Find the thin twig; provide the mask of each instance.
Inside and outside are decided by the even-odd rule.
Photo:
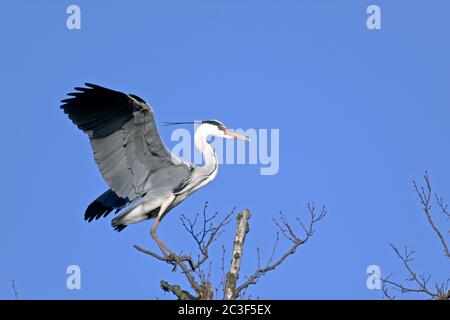
[[[12,287],[14,295],[15,300],[16,300],[20,299],[18,297],[18,292],[16,288],[15,280],[13,279],[11,282]]]
[[[389,244],[402,263],[408,274],[406,281],[411,285],[405,285],[392,279],[392,274],[382,280],[382,291],[384,296],[389,299],[395,299],[395,296],[390,295],[388,291],[388,285],[398,292],[405,293],[421,293],[427,295],[429,299],[450,300],[450,292],[448,289],[449,279],[445,282],[440,284],[434,283],[434,292],[429,285],[431,277],[424,274],[417,274],[414,270],[412,266],[414,251],[405,247],[403,254],[394,244]],[[426,219],[428,223],[432,228],[434,232],[437,236],[444,250],[444,255],[449,259],[450,257],[448,246],[443,235],[434,222],[431,213],[432,204],[431,203],[433,193],[428,173],[426,170],[424,176],[424,186],[420,186],[413,180],[413,186],[420,200],[420,203]],[[449,218],[448,207],[443,198],[434,193],[435,200],[441,211],[445,215]]]
[[[428,285],[431,280],[431,276],[427,276],[424,274],[417,274],[413,269],[410,263],[414,260],[413,256],[415,251],[406,247],[405,247],[403,255],[395,245],[391,244],[390,245],[397,257],[401,260],[403,265],[408,273],[408,277],[406,280],[410,283],[416,285],[413,287],[404,285],[391,279],[393,275],[391,274],[387,277],[381,279],[382,283],[382,291],[385,297],[389,299],[395,299],[395,297],[389,294],[387,285],[390,285],[394,289],[402,293],[422,293],[428,295],[430,299],[447,300],[449,299],[448,285],[449,281],[440,285],[435,284],[436,292],[431,291]]]
[[[429,177],[426,171],[424,175],[425,186],[418,187],[417,183],[414,180],[413,183],[414,187],[420,199],[423,211],[426,217],[427,221],[432,228],[439,239],[444,249],[444,253],[447,258],[450,258],[450,254],[448,246],[444,237],[440,231],[437,227],[433,220],[430,212],[431,208],[431,204],[430,202],[432,194],[432,190]],[[440,206],[444,213],[448,214],[446,206],[443,205],[443,200],[437,202],[439,206]]]

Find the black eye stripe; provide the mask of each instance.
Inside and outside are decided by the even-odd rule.
[[[226,127],[220,122],[216,120],[204,120],[206,121],[202,121],[202,123],[206,123],[217,126],[218,128],[222,130],[226,129]]]

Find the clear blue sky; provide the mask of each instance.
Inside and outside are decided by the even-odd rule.
[[[393,271],[400,280],[406,275],[387,244],[415,245],[417,270],[431,272],[439,282],[448,277],[448,262],[422,214],[410,181],[420,179],[424,170],[429,170],[435,189],[450,200],[449,138],[448,121],[450,114],[450,51],[448,15],[450,11],[449,1],[315,1],[73,1],[13,1],[2,3],[0,14],[0,64],[2,157],[1,164],[0,299],[12,299],[11,279],[15,279],[21,299],[170,298],[159,290],[160,279],[178,283],[181,275],[171,273],[170,267],[134,251],[132,243],[157,249],[148,234],[150,222],[141,223],[118,234],[110,227],[110,218],[89,224],[82,220],[85,207],[106,188],[94,162],[86,136],[76,129],[59,108],[59,101],[76,86],[88,81],[138,95],[152,103],[158,122],[216,118],[232,127],[280,129],[280,172],[274,176],[260,176],[258,165],[221,166],[217,179],[172,211],[162,223],[158,235],[176,250],[193,248],[179,222],[180,213],[192,216],[209,199],[211,209],[226,214],[233,206],[253,211],[243,270],[248,275],[256,265],[255,247],[261,246],[263,258],[268,256],[275,237],[273,218],[280,209],[293,221],[296,216],[305,217],[307,201],[328,205],[329,216],[320,224],[314,238],[276,271],[262,279],[250,293],[261,298],[381,298],[381,291],[366,289],[366,266],[377,263],[385,276]],[[377,3],[382,8],[382,31],[369,31],[366,27],[366,7]],[[66,6],[75,3],[82,8],[82,30],[66,29]],[[73,263],[82,269],[82,290],[66,290],[66,268]],[[216,246],[215,260],[222,244],[230,246],[232,229]],[[169,148],[171,127],[160,131]]]

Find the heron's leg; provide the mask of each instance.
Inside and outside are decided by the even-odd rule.
[[[162,253],[164,256],[168,256],[169,255],[165,249],[165,245],[159,239],[156,234],[156,230],[158,227],[160,222],[159,215],[152,226],[150,234],[160,249]]]
[[[160,208],[158,215],[155,220],[154,224],[152,226],[151,231],[150,233],[152,237],[157,244],[161,251],[164,256],[168,256],[173,253],[172,252],[156,235],[156,231],[159,225],[162,216],[167,209],[173,201],[175,197],[173,196],[172,196],[165,201],[164,201]]]

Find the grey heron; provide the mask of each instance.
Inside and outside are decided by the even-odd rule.
[[[182,161],[166,148],[158,132],[151,106],[136,95],[123,93],[86,82],[85,87],[75,87],[76,92],[68,93],[69,98],[62,100],[61,108],[78,128],[88,135],[95,159],[101,173],[109,188],[87,207],[84,217],[88,222],[106,216],[114,210],[121,213],[111,221],[115,230],[120,231],[129,225],[153,218],[155,219],[150,234],[166,257],[171,251],[157,236],[156,231],[161,220],[167,213],[194,192],[214,179],[218,170],[218,163],[216,153],[207,141],[208,136],[232,139],[250,140],[247,137],[228,129],[220,122],[216,120],[200,121],[194,136],[195,147],[203,154],[204,163],[202,167]]]

